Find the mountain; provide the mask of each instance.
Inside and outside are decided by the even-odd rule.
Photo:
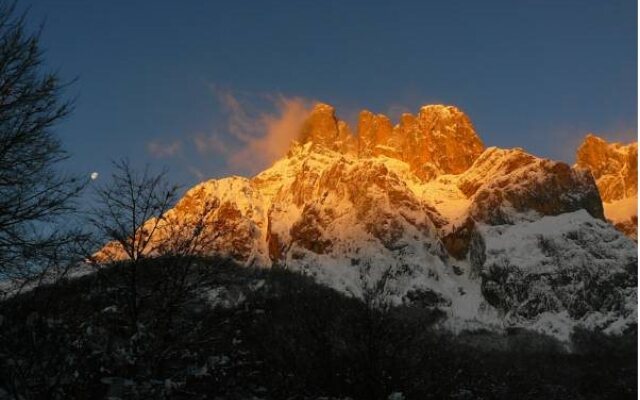
[[[620,143],[610,143],[589,133],[580,146],[577,153],[577,166],[589,169],[595,178],[603,203],[606,218],[610,221],[620,230],[637,241],[637,211],[638,189],[637,175],[638,147],[637,142],[624,145]]]
[[[384,115],[361,111],[355,135],[330,105],[318,104],[311,112],[286,156],[252,178],[231,177],[206,181],[189,190],[169,214],[178,220],[193,218],[204,205],[215,198],[220,204],[209,221],[218,235],[205,251],[227,256],[247,266],[269,267],[277,266],[304,273],[319,282],[364,300],[444,310],[448,316],[446,327],[457,330],[477,324],[484,327],[528,327],[566,339],[575,325],[583,325],[614,333],[633,328],[637,322],[637,245],[607,222],[598,186],[603,176],[582,167],[583,159],[604,165],[610,153],[579,158],[578,167],[540,158],[519,149],[485,148],[468,117],[456,107],[440,105],[423,106],[416,115],[403,114],[396,126]],[[625,196],[635,192],[626,186]],[[606,174],[615,172],[615,166],[606,170]]]

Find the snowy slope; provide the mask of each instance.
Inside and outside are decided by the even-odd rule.
[[[637,285],[636,278],[637,260],[635,244],[608,224],[592,217],[584,209],[575,212],[554,216],[547,216],[533,222],[527,222],[517,225],[481,226],[480,231],[485,243],[485,261],[481,267],[481,285],[485,300],[503,312],[506,323],[540,326],[552,332],[566,332],[567,320],[550,318],[551,314],[567,316],[571,324],[582,323],[588,325],[596,324],[599,316],[604,322],[613,315],[619,327],[637,323]]]
[[[336,117],[332,107],[320,104],[311,114],[298,141],[293,143],[287,155],[251,179],[235,177],[206,181],[191,189],[169,214],[178,219],[194,218],[203,204],[215,199],[220,206],[211,217],[213,240],[208,251],[229,256],[246,265],[266,267],[279,266],[313,276],[318,281],[348,294],[377,303],[442,309],[450,317],[446,323],[452,330],[479,324],[486,327],[525,326],[555,334],[564,339],[577,323],[618,332],[636,323],[636,245],[604,220],[603,207],[593,176],[588,170],[533,156],[520,149],[484,148],[466,115],[451,106],[424,106],[417,117],[406,115],[395,128],[382,116],[363,112],[357,138],[351,135],[347,125]]]

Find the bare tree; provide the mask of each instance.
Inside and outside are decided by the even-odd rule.
[[[166,182],[166,171],[156,174],[150,173],[148,168],[141,173],[135,172],[127,160],[115,163],[111,182],[96,189],[97,205],[90,218],[99,234],[101,249],[89,257],[100,265],[111,264],[109,268],[103,270],[107,286],[121,288],[114,293],[115,304],[119,304],[118,292],[123,293],[125,314],[131,327],[131,335],[128,345],[134,361],[133,368],[146,363],[161,366],[179,340],[174,319],[187,304],[198,297],[193,295],[201,283],[199,274],[193,268],[201,257],[211,253],[213,242],[218,238],[214,215],[219,205],[218,199],[209,199],[206,193],[197,193],[172,210],[178,189]],[[142,339],[149,332],[153,332],[155,340]]]
[[[217,198],[209,199],[204,196],[199,198],[194,210],[188,215],[181,213],[166,213],[162,227],[163,232],[162,239],[157,242],[155,248],[155,253],[164,259],[160,266],[161,272],[158,290],[162,293],[164,304],[163,308],[169,311],[167,319],[170,323],[170,311],[182,301],[191,290],[194,282],[190,282],[189,278],[193,270],[194,263],[198,260],[211,254],[215,242],[223,231],[217,228],[214,218],[214,213],[218,208],[220,203]]]
[[[167,183],[166,170],[156,174],[151,173],[148,167],[141,173],[135,172],[127,160],[115,162],[111,182],[96,188],[97,203],[90,215],[90,222],[96,229],[100,250],[87,257],[98,264],[112,264],[120,262],[122,271],[127,278],[127,286],[132,323],[137,321],[139,304],[143,294],[139,291],[139,267],[144,260],[154,257],[154,282],[152,292],[162,295],[163,309],[168,311],[185,297],[192,286],[188,279],[195,261],[199,258],[210,254],[219,231],[214,223],[213,214],[219,206],[219,200],[198,196],[188,213],[170,210],[176,200],[178,188]]]
[[[1,2],[0,7],[0,297],[5,294],[3,288],[14,294],[26,286],[59,277],[77,257],[76,246],[85,238],[75,229],[68,229],[64,221],[69,222],[76,208],[75,200],[87,181],[61,173],[60,164],[68,157],[54,131],[55,126],[70,113],[72,105],[62,97],[64,86],[56,74],[45,71],[43,53],[39,45],[39,33],[29,33],[25,27],[26,15],[16,13],[15,3]],[[3,369],[0,373],[0,386],[11,389],[16,398],[30,398],[16,392],[24,390],[36,375],[34,366],[40,362],[30,353],[25,357],[19,357],[19,352],[3,334],[8,331],[4,328],[0,336],[0,358]],[[36,324],[37,314],[31,313],[21,328],[31,333],[27,335],[34,347],[42,332],[41,327]],[[50,360],[59,361],[58,354],[52,350]],[[12,280],[11,286],[4,284]]]
[[[39,45],[39,35],[25,32],[25,16],[15,16],[15,5],[0,4],[0,279],[13,278],[29,279],[39,276],[52,265],[51,260],[62,255],[62,247],[72,244],[76,237],[60,227],[61,217],[74,210],[74,200],[86,182],[59,172],[58,165],[69,156],[62,148],[59,139],[54,135],[53,127],[71,111],[71,104],[61,99],[63,86],[56,74],[43,71],[43,55]]]
[[[212,232],[211,229],[217,227],[212,218],[213,212],[218,209],[220,203],[218,198],[209,199],[202,196],[189,215],[175,213],[166,215],[163,222],[162,228],[166,233],[165,238],[157,243],[156,250],[159,255],[167,257],[187,258],[192,257],[206,256],[210,251],[212,246],[219,236],[220,231]]]
[[[95,191],[97,199],[96,206],[91,212],[90,221],[97,231],[99,243],[105,244],[103,248],[90,257],[95,261],[101,263],[111,263],[119,261],[126,261],[122,266],[122,271],[127,278],[128,309],[133,329],[137,329],[139,301],[138,278],[138,269],[143,258],[154,255],[159,233],[164,220],[164,215],[174,203],[177,195],[178,187],[169,185],[166,181],[166,170],[158,174],[152,174],[148,167],[141,173],[134,172],[128,160],[113,162],[114,170],[110,183],[97,187]]]

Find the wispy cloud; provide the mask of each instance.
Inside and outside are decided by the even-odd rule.
[[[217,131],[225,131],[228,135],[222,135],[218,132],[208,135],[200,134],[193,136],[193,143],[200,154],[216,154],[225,156],[229,168],[240,173],[254,173],[266,167],[285,154],[291,143],[295,139],[304,120],[308,115],[314,103],[314,101],[300,97],[288,97],[280,94],[259,96],[262,101],[261,107],[250,101],[241,101],[239,96],[228,90],[213,89],[226,117],[225,123]]]
[[[217,119],[209,132],[205,131],[176,138],[160,138],[149,141],[146,145],[147,152],[152,156],[159,159],[170,159],[199,179],[222,173],[249,175],[256,173],[269,166],[275,161],[285,155],[292,142],[297,136],[304,121],[309,114],[315,102],[299,96],[287,96],[280,94],[259,94],[239,92],[213,87],[212,91],[220,107]]]
[[[193,138],[193,142],[195,146],[198,153],[203,154],[209,154],[213,153],[222,155],[227,154],[229,150],[228,146],[222,138],[217,134],[206,135],[202,133],[196,134]]]
[[[206,175],[198,168],[192,165],[188,165],[187,168],[188,171],[194,176],[200,180],[204,180],[206,177]]]
[[[182,148],[182,143],[180,140],[176,140],[168,142],[164,142],[159,140],[151,140],[147,145],[147,150],[153,157],[160,158],[169,158],[177,155],[181,152]]]
[[[260,132],[256,135],[249,135],[249,132],[237,132],[233,134],[243,142],[243,146],[231,154],[229,161],[230,167],[248,170],[256,170],[266,167],[285,154],[291,143],[295,139],[304,120],[310,112],[311,102],[304,99],[279,97],[276,101],[276,112],[272,114],[268,113],[261,114],[259,118],[252,122],[259,126]]]

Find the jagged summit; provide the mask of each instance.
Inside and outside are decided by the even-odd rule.
[[[637,166],[632,147],[605,144],[591,136],[581,148],[577,167],[537,157],[520,149],[485,148],[468,117],[456,107],[439,105],[422,106],[416,115],[404,113],[395,126],[387,116],[363,110],[354,130],[337,117],[333,106],[317,103],[303,125],[298,139],[285,156],[251,179],[236,177],[206,181],[190,191],[168,214],[179,220],[195,217],[204,203],[215,199],[219,207],[211,217],[212,242],[206,251],[229,257],[248,266],[279,266],[313,276],[317,281],[362,299],[370,288],[379,288],[379,295],[391,303],[445,310],[453,328],[475,323],[485,326],[527,326],[567,339],[571,327],[580,324],[618,332],[637,322],[636,301],[637,245],[604,220],[612,217],[603,206],[594,175],[599,185],[608,177],[627,176]],[[628,181],[615,178],[618,185]],[[584,165],[597,171],[593,174]]]
[[[301,128],[298,140],[301,143],[313,142],[318,145],[327,147],[333,149],[338,137],[338,121],[335,115],[335,110],[332,106],[322,103],[317,103],[312,110]]]
[[[598,184],[603,201],[610,202],[628,197],[637,196],[638,187],[637,180],[637,167],[638,147],[637,142],[627,144],[617,143],[611,143],[593,134],[588,134],[578,149],[576,157],[578,166],[590,169]]]
[[[316,104],[302,127],[298,142],[302,144],[311,142],[316,146],[361,158],[384,156],[407,162],[415,174],[423,180],[430,180],[441,174],[458,174],[465,171],[484,150],[484,146],[468,117],[458,107],[442,105],[426,105],[421,107],[416,116],[406,113],[402,115],[398,124],[394,125],[388,117],[383,114],[375,114],[367,110],[360,111],[355,136],[353,130],[343,121],[337,118],[333,106],[321,103]]]
[[[576,156],[576,166],[587,169],[594,175],[602,199],[606,218],[616,225],[616,227],[628,235],[637,240],[637,210],[638,188],[637,174],[638,148],[637,142],[625,144],[615,142],[611,143],[593,134],[588,134],[578,149]]]

